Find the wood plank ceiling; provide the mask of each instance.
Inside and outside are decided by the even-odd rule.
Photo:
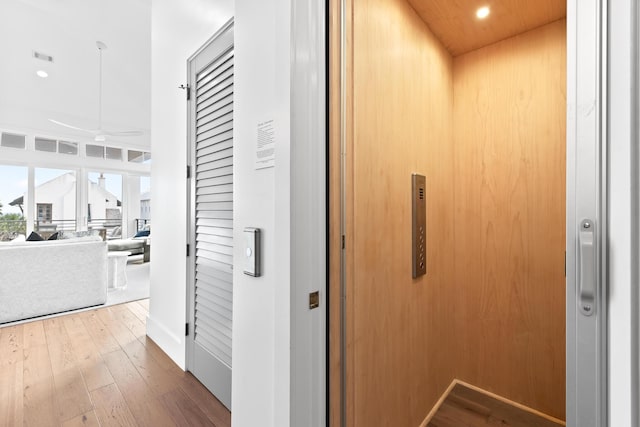
[[[566,17],[566,0],[407,0],[412,6],[434,34],[454,57],[513,36],[557,20]],[[476,17],[476,9],[487,5],[491,12],[487,18],[481,20]]]

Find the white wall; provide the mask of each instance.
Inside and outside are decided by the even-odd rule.
[[[244,227],[259,227],[262,231],[262,276],[256,279],[242,273],[243,244],[235,244],[233,323],[232,417],[234,426],[271,426],[306,425],[309,420],[321,420],[324,414],[324,308],[310,312],[306,307],[309,290],[324,290],[324,99],[324,57],[322,4],[311,0],[298,4],[293,14],[291,0],[235,0],[234,162],[234,240],[242,243]],[[185,367],[185,344],[184,335],[186,283],[186,217],[187,185],[185,177],[186,153],[186,106],[183,93],[175,88],[186,81],[185,60],[232,15],[232,2],[200,2],[188,8],[179,2],[154,0],[152,7],[152,133],[154,160],[152,166],[152,209],[154,213],[154,258],[151,269],[151,299],[147,333],[181,366]],[[257,124],[266,120],[274,120],[276,147],[275,167],[257,170],[254,165]],[[309,336],[301,347],[293,342],[292,334],[306,335],[310,332],[317,340],[312,352]],[[292,88],[301,88],[296,109],[292,110]],[[295,113],[306,118],[294,129],[291,123]],[[296,43],[291,40],[292,27],[304,37]],[[300,237],[291,236],[295,217]],[[292,265],[293,250],[299,251],[297,267]],[[299,144],[292,151],[291,134],[299,138]],[[319,388],[309,391],[312,376]],[[304,179],[294,185],[296,172]],[[308,239],[318,243],[312,251]],[[292,310],[292,301],[297,301],[298,310]],[[211,11],[219,10],[224,3],[221,13],[211,15]],[[298,371],[304,378],[291,378]],[[292,78],[292,68],[298,74],[298,79]],[[302,197],[292,201],[294,192]],[[293,155],[297,166],[292,168]]]
[[[244,275],[241,268],[234,269],[232,407],[233,426],[289,426],[290,372],[290,272],[290,130],[290,0],[269,0],[257,2],[249,0],[237,0],[235,6],[234,164],[234,240],[242,242],[242,228],[249,226],[262,228],[262,277],[256,278]],[[276,148],[275,168],[255,170],[254,164],[257,124],[266,120],[274,120]],[[243,259],[243,245],[235,245],[234,256],[235,260]]]
[[[325,153],[324,2],[313,0],[272,0],[266,1],[236,0],[235,31],[234,180],[234,237],[238,243],[243,241],[242,231],[247,225],[263,229],[264,274],[259,279],[244,275],[240,268],[234,269],[232,408],[234,426],[324,426],[325,404],[325,274],[326,270],[325,233]],[[276,149],[275,168],[255,170],[256,125],[266,120],[274,120]],[[312,311],[308,307],[308,296],[313,290],[321,293],[321,307]],[[237,266],[243,258],[244,246],[240,244],[233,249]]]
[[[186,60],[192,54],[233,15],[233,0],[195,0],[187,2],[176,0],[152,0],[152,21],[151,128],[153,161],[151,166],[152,186],[153,236],[153,261],[151,265],[150,308],[146,331],[180,367],[185,367],[185,345],[184,328],[186,316],[186,228],[187,189],[186,176],[187,148],[186,103],[185,92],[177,87],[187,82]]]

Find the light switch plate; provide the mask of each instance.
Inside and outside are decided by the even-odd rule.
[[[260,228],[246,227],[244,230],[245,241],[244,258],[244,274],[255,277],[260,277]]]

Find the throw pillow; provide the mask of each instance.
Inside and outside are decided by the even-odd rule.
[[[31,232],[31,234],[27,237],[26,241],[42,241],[44,240],[39,234],[35,232]]]
[[[114,228],[113,229],[109,237],[113,238],[117,237],[121,237],[121,228],[122,227],[118,226]]]
[[[134,237],[148,237],[150,234],[150,230],[142,230],[137,233],[136,233]]]
[[[49,236],[50,237],[46,240],[58,240],[58,232],[56,232]]]

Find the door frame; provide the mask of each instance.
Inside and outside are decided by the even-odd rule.
[[[607,425],[608,413],[608,382],[607,378],[608,340],[607,326],[608,312],[608,244],[607,174],[608,170],[607,115],[607,8],[606,2],[599,0],[568,0],[567,5],[567,103],[566,240],[566,420],[569,427],[594,427]],[[585,262],[581,272],[580,245],[584,247],[582,221],[593,223],[594,263]],[[579,297],[582,282],[586,285],[588,272],[592,275],[595,288],[594,304]]]
[[[292,3],[291,7],[290,132],[291,137],[290,150],[290,253],[290,325],[291,350],[290,355],[290,394],[289,425],[294,426],[320,427],[328,424],[328,309],[329,305],[328,264],[328,193],[330,188],[328,184],[328,102],[327,47],[328,39],[326,22],[327,0],[303,0]],[[317,292],[320,304],[313,309],[312,294]]]
[[[610,427],[625,426],[637,426],[639,422],[639,365],[640,361],[639,342],[639,317],[638,312],[640,305],[638,286],[640,276],[639,255],[640,228],[639,223],[640,201],[639,146],[639,124],[640,72],[639,55],[640,40],[639,27],[640,12],[636,0],[607,0],[608,9],[607,78],[607,105],[609,173],[608,178],[608,202],[609,230],[608,234],[609,302],[609,421]]]
[[[608,68],[614,68],[608,61],[608,41],[612,31],[627,31],[631,40],[631,22],[619,29],[617,22],[623,15],[638,17],[638,11],[632,0],[620,0],[629,7],[618,16],[608,16],[608,4],[617,0],[567,0],[567,98],[580,96],[576,103],[569,103],[567,110],[567,329],[567,425],[571,427],[606,426],[616,418],[609,410],[609,395],[611,364],[616,359],[610,356],[610,345],[616,345],[608,338],[608,285],[611,279],[610,258],[607,242],[618,233],[617,228],[622,227],[628,237],[630,229],[635,232],[628,256],[621,267],[636,281],[640,274],[631,259],[638,259],[638,214],[640,210],[637,194],[640,187],[637,169],[639,150],[631,144],[621,157],[632,155],[634,166],[627,171],[609,171],[610,162],[616,162],[616,156],[608,157],[615,112],[607,109],[612,96],[607,91]],[[345,354],[346,336],[352,325],[346,315],[348,301],[345,296],[346,287],[353,270],[352,260],[345,256],[345,247],[350,247],[350,206],[343,193],[353,183],[346,164],[352,157],[345,141],[350,132],[350,116],[352,112],[349,97],[351,63],[348,39],[352,36],[345,23],[350,22],[352,12],[350,0],[330,0],[329,27],[329,74],[340,78],[329,78],[330,127],[329,160],[334,167],[330,168],[329,184],[330,308],[329,313],[330,335],[328,380],[330,393],[328,399],[330,425],[342,426],[353,425],[347,395],[354,396],[345,379],[345,372],[351,368]],[[578,214],[597,217],[599,243],[598,274],[600,297],[597,319],[590,327],[599,337],[591,336],[597,355],[589,367],[577,363],[584,356],[574,349],[578,342],[576,314],[577,296],[575,291],[576,271],[576,227]],[[633,332],[624,336],[630,348],[623,359],[628,368],[617,376],[628,379],[627,405],[631,410],[622,412],[619,416],[637,421],[638,373],[638,332],[640,325],[636,308],[626,307],[625,311],[631,318],[623,318],[621,326]],[[598,176],[589,189],[575,189],[577,145],[585,135],[591,137],[591,143],[597,154]],[[608,216],[611,206],[607,190],[619,181],[629,187],[631,177],[636,190],[630,202],[625,224],[610,224]],[[576,212],[574,196],[579,193],[591,199],[590,212]],[[595,401],[577,394],[585,381],[596,385]],[[585,415],[595,410],[599,415],[587,424],[576,423],[578,414]],[[640,295],[629,282],[626,296],[640,306]],[[637,62],[638,31],[633,27],[634,58]],[[637,113],[638,87],[634,85],[633,113]],[[577,81],[578,71],[590,70],[581,82]],[[637,141],[638,122],[635,118],[633,141]],[[615,421],[611,425],[632,425]],[[606,26],[614,18],[617,25]],[[635,75],[640,67],[635,62]],[[631,66],[626,71],[631,74]]]

